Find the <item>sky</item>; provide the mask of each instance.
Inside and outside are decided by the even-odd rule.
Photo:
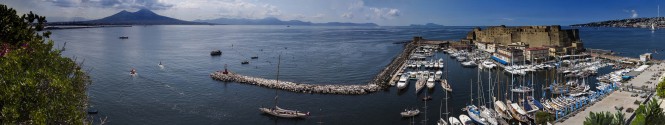
[[[663,5],[665,11],[665,1],[661,0],[0,0],[0,4],[5,4],[21,13],[33,12],[46,17],[50,22],[59,21],[73,21],[87,19],[97,19],[109,16],[123,10],[132,12],[141,9],[149,9],[158,14],[184,20],[227,18],[238,18],[259,19],[269,17],[273,17],[283,20],[300,20],[318,23],[335,22],[374,23],[384,26],[401,26],[415,24],[433,23],[450,26],[481,26],[504,25],[514,26],[519,25],[567,25],[600,21],[619,19],[649,17],[656,17],[658,12],[658,6]]]

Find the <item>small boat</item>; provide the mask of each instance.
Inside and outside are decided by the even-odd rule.
[[[454,117],[449,117],[448,119],[451,125],[465,125],[461,122],[459,122],[461,121]],[[461,117],[459,118],[461,118],[463,114],[459,116]]]
[[[251,59],[258,59],[258,56],[256,55],[254,56],[252,56]]]
[[[400,113],[401,116],[404,117],[412,117],[417,115],[421,112],[417,109],[409,110],[405,109],[405,111]]]
[[[158,65],[160,68],[164,68],[163,64],[162,64],[160,60],[160,63]]]
[[[279,117],[288,118],[304,118],[310,115],[310,113],[308,112],[303,112],[295,110],[289,110],[280,108],[276,106],[273,108],[259,108],[262,112],[268,114]]]
[[[242,61],[241,64],[249,64],[249,61],[245,60],[246,61]]]
[[[126,36],[120,36],[119,39],[128,39],[130,37]]]
[[[468,115],[461,114],[459,117],[460,120],[457,122],[460,122],[460,124],[465,125],[472,125],[474,124],[470,117],[466,116]]]
[[[134,76],[135,75],[138,73],[136,71],[133,67],[130,71],[130,75]]]
[[[218,56],[222,54],[221,50],[213,50],[215,51],[211,51],[210,54],[212,56]]]

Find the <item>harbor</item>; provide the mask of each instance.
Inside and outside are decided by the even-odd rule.
[[[409,42],[396,43],[403,44],[401,52],[372,79],[367,84],[342,84],[338,83],[318,84],[307,84],[242,75],[227,69],[209,74],[214,80],[239,83],[298,93],[346,95],[362,95],[390,89],[394,87],[401,93],[407,91],[413,91],[417,97],[425,90],[427,94],[421,97],[423,101],[431,100],[430,94],[436,94],[436,91],[451,93],[461,86],[470,85],[479,91],[471,92],[471,100],[479,99],[461,109],[476,123],[497,125],[498,124],[531,123],[536,121],[535,112],[545,112],[551,114],[555,119],[552,123],[578,123],[585,118],[578,118],[580,113],[588,113],[588,111],[602,111],[596,109],[608,109],[606,105],[611,104],[618,109],[618,107],[635,109],[636,105],[625,100],[644,102],[648,94],[652,93],[656,84],[649,84],[657,82],[656,75],[660,76],[665,69],[652,69],[661,67],[658,60],[652,59],[650,53],[642,54],[640,59],[617,56],[603,50],[591,49],[591,52],[582,52],[583,48],[569,47],[552,47],[548,48],[538,47],[530,47],[525,43],[513,43],[506,45],[483,42],[470,43],[463,40],[459,41],[447,40],[431,40],[416,36]],[[478,72],[477,80],[449,82],[448,77],[449,69],[449,65],[458,65],[463,68],[455,71],[473,69]],[[608,101],[604,100],[624,100],[623,103]],[[419,113],[406,115],[410,117],[418,117]],[[437,85],[441,86],[439,91],[434,89]],[[640,74],[651,74],[649,78]],[[534,81],[544,81],[536,85]],[[609,67],[613,70],[607,74]],[[414,87],[410,90],[406,90],[410,86]],[[536,74],[541,74],[535,79]],[[605,52],[600,54],[594,52]],[[480,78],[486,76],[490,78]]]

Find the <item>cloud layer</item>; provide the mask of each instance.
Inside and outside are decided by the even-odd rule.
[[[357,16],[353,16],[355,15],[364,15],[364,18],[368,20],[377,19],[385,20],[386,19],[393,19],[400,16],[401,14],[400,10],[399,9],[391,8],[382,8],[376,7],[366,6],[363,1],[357,1],[348,5],[347,10],[347,11],[341,14],[340,17],[348,19],[352,19]]]
[[[157,0],[45,0],[52,3],[56,6],[63,7],[95,7],[106,8],[129,9],[142,9],[159,10],[163,10],[168,9],[174,6],[174,5],[163,2],[165,1]]]

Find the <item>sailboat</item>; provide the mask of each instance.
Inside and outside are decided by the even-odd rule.
[[[439,111],[440,118],[438,122],[437,120],[437,125],[448,125],[448,124],[442,115],[441,110],[441,104],[440,106],[440,113]],[[446,102],[446,109],[445,107],[446,111],[446,116],[448,116],[448,114],[449,114],[447,109],[448,107],[448,98],[447,93],[448,92],[444,91],[444,94]],[[442,102],[441,103],[442,105]]]
[[[278,97],[277,94],[277,90],[275,90],[275,103],[274,107],[263,107],[258,109],[264,113],[279,117],[286,118],[305,118],[311,114],[308,112],[304,112],[296,110],[293,110],[283,109],[277,106],[277,101]],[[281,55],[277,58],[279,59],[277,69],[277,78],[276,80],[278,84],[279,82],[279,68],[281,61]]]
[[[442,87],[445,91],[452,92],[452,89],[450,85],[447,80],[448,67],[447,69],[446,67],[445,76],[445,77],[440,80],[440,83]],[[441,76],[436,76],[439,77]]]
[[[653,31],[656,30],[655,26],[656,25],[652,23],[651,26],[651,28],[649,28]]]

